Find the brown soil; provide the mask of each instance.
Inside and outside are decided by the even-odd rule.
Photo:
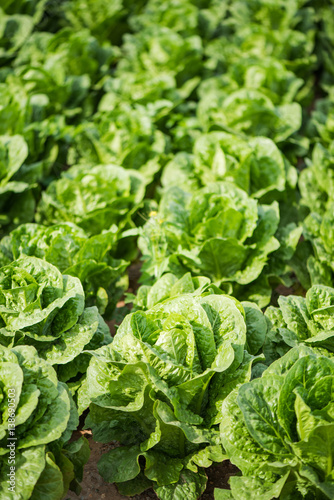
[[[231,476],[237,475],[239,471],[229,460],[225,460],[224,462],[220,463],[214,463],[210,468],[206,469],[206,471],[208,478],[207,486],[205,491],[202,495],[199,500],[214,500],[214,488],[230,489],[228,481]]]

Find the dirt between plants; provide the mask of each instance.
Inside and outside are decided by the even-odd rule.
[[[119,446],[117,442],[106,444],[94,442],[90,431],[78,431],[78,434],[83,434],[88,439],[91,451],[90,458],[84,469],[83,481],[81,482],[82,490],[79,496],[72,492],[68,492],[66,499],[75,500],[128,500],[128,498],[119,493],[115,485],[105,482],[98,472],[97,463],[102,455],[110,450]],[[215,464],[206,470],[208,477],[207,488],[199,500],[214,500],[214,488],[228,488],[228,480],[230,476],[237,474],[238,469],[227,460],[219,464]],[[134,500],[157,500],[157,497],[153,490],[147,490],[141,494],[130,497]]]

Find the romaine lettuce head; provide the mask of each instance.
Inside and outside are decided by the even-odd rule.
[[[317,349],[326,355],[332,357],[334,352],[334,289],[330,287],[321,285],[314,285],[307,292],[305,297],[290,295],[285,297],[281,296],[278,300],[279,306],[278,308],[270,306],[265,313],[269,326],[269,331],[264,349],[268,364],[282,355],[293,347],[301,345],[310,346]]]
[[[297,173],[271,139],[265,137],[245,138],[224,132],[215,131],[207,134],[202,134],[195,141],[192,154],[183,152],[177,153],[164,169],[162,177],[162,183],[164,187],[178,185],[191,191],[217,181],[228,181],[247,192],[252,198],[265,199],[266,203],[284,198],[284,192],[295,187],[297,180]]]
[[[56,224],[63,221],[73,222],[85,230],[88,235],[98,234],[116,224],[123,227],[131,220],[131,216],[145,196],[145,181],[143,176],[138,172],[113,165],[99,165],[91,168],[79,165],[75,166],[64,172],[59,180],[53,181],[43,193],[41,200],[37,208],[36,221],[48,225]]]
[[[30,345],[35,347],[40,357],[46,360],[55,367],[61,380],[66,381],[79,379],[86,371],[90,356],[81,352],[87,347],[95,349],[110,341],[109,329],[99,314],[96,307],[85,308],[85,301],[84,292],[79,279],[68,275],[62,275],[58,269],[46,261],[33,257],[24,256],[5,266],[0,269],[0,344],[10,347],[18,345]]]
[[[39,183],[43,187],[51,181],[52,177],[65,162],[63,153],[64,141],[68,139],[69,130],[66,125],[65,114],[58,114],[47,96],[40,87],[36,92],[30,95],[29,88],[30,82],[28,83],[21,77],[11,72],[0,86],[0,97],[2,104],[0,111],[0,133],[5,136],[10,135],[14,145],[14,137],[21,139],[21,145],[15,138],[18,153],[14,159],[18,160],[25,150],[24,162],[12,180],[31,185]],[[34,210],[28,219],[27,208],[20,210],[16,209],[16,219],[32,220]]]
[[[124,18],[128,13],[124,1],[120,0],[115,0],[112,2],[105,2],[102,0],[64,0],[59,4],[57,3],[54,8],[56,15],[61,16],[61,20],[62,24],[69,25],[73,31],[77,31],[85,29],[88,30],[97,37],[104,43],[115,38],[118,42],[125,28],[122,24]],[[132,9],[136,8],[133,4]]]
[[[165,499],[181,490],[184,483],[189,483],[188,497],[194,500],[198,498],[205,487],[206,479],[203,469],[212,463],[224,460],[225,456],[217,438],[217,426],[220,421],[221,402],[235,387],[250,379],[253,362],[263,358],[250,355],[245,349],[249,339],[254,338],[251,326],[256,327],[259,337],[264,333],[261,329],[266,324],[260,310],[250,304],[248,312],[237,300],[225,295],[215,295],[212,290],[203,289],[193,293],[185,293],[157,304],[146,312],[138,311],[125,317],[114,338],[113,343],[95,352],[90,363],[86,384],[80,389],[81,397],[91,401],[90,412],[85,424],[93,430],[94,440],[106,442],[116,439],[124,446],[112,450],[101,458],[98,468],[101,474],[108,482],[116,482],[120,491],[125,494],[132,495],[153,486],[159,498]]]
[[[119,298],[127,286],[127,279],[125,272],[129,262],[114,257],[119,237],[117,226],[113,226],[99,234],[89,237],[84,230],[72,223],[68,222],[55,225],[49,227],[36,224],[26,224],[22,225],[12,232],[0,242],[0,260],[6,264],[25,255],[41,258],[54,265],[61,273],[79,278],[84,288],[86,306],[97,306],[100,313],[110,315],[113,311]]]
[[[67,146],[72,140],[73,128],[78,124],[85,123],[85,119],[92,116],[93,109],[98,103],[97,92],[93,90],[102,78],[109,73],[109,68],[114,62],[119,49],[113,48],[107,43],[102,45],[86,30],[74,31],[68,28],[64,28],[55,33],[44,31],[37,31],[30,36],[15,58],[12,74],[6,79],[7,87],[11,85],[13,77],[21,88],[21,93],[29,95],[25,108],[18,111],[24,114],[25,126],[22,132],[29,143],[32,157],[41,144],[40,152],[43,160],[50,149],[53,137],[56,143],[53,147],[55,156],[60,164],[72,165],[65,158]],[[6,120],[14,121],[12,116],[7,115]],[[8,91],[13,94],[13,88]],[[22,98],[21,105],[25,105]],[[14,101],[18,99],[13,96]]]
[[[334,432],[334,401],[333,397],[334,361],[325,356],[319,355],[310,348],[303,346],[294,348],[264,371],[261,377],[244,384],[238,389],[229,394],[222,404],[222,420],[220,426],[222,443],[231,461],[241,469],[243,475],[230,478],[231,489],[230,496],[215,497],[239,500],[256,497],[268,499],[279,498],[299,500],[304,499],[332,499],[334,495],[333,464]]]
[[[334,45],[334,39],[333,32],[334,22],[333,1],[324,1],[319,4],[316,3],[319,26],[320,35],[318,39],[318,51],[322,66],[322,82],[326,87],[329,83],[333,86],[334,78],[334,64],[331,55]]]
[[[82,480],[83,465],[88,461],[90,451],[87,440],[82,437],[77,441],[68,442],[79,422],[78,413],[66,385],[58,381],[56,373],[50,364],[39,357],[33,346],[18,346],[14,349],[8,349],[0,345],[0,497],[9,500],[40,498],[49,498],[53,500],[61,500],[69,488],[78,491],[78,481]],[[14,487],[8,482],[14,478]]]
[[[158,129],[154,123],[154,117],[149,109],[142,105],[132,106],[129,102],[120,101],[115,108],[114,97],[107,94],[100,99],[99,108],[92,121],[80,123],[74,130],[68,154],[68,163],[73,164],[79,163],[95,165],[101,163],[105,164],[114,163],[119,164],[126,168],[138,170],[146,177],[153,180],[153,176],[162,168],[168,148],[168,141],[166,135]]]
[[[164,191],[158,210],[154,212],[143,228],[142,234],[139,240],[139,247],[143,255],[143,263],[144,278],[151,277],[157,278],[170,271],[180,277],[189,270],[194,275],[208,276],[216,285],[223,287],[229,293],[233,291],[237,297],[248,298],[264,306],[269,302],[271,293],[268,281],[268,274],[275,274],[275,269],[265,268],[270,259],[269,255],[279,248],[280,244],[275,237],[279,222],[279,209],[276,201],[269,205],[262,205],[231,183],[225,182],[217,182],[190,194],[177,187],[172,187]]]
[[[167,0],[162,3],[158,0],[148,0],[137,15],[130,16],[129,23],[132,29],[136,31],[140,31],[151,26],[157,25],[167,27],[184,36],[198,35],[205,39],[217,36],[228,7],[228,2],[223,3],[216,0],[210,0],[195,3],[191,0]]]
[[[228,94],[221,90],[216,88],[216,82],[204,82],[199,92],[200,100],[197,109],[197,115],[200,123],[205,131],[215,130],[220,129],[244,134],[250,136],[264,136],[269,138],[279,145],[283,146],[284,141],[293,140],[293,134],[299,131],[302,121],[302,110],[299,104],[295,102],[276,106],[265,94],[258,90],[252,89],[242,88]]]
[[[312,212],[323,214],[327,207],[334,199],[333,193],[334,183],[334,151],[332,147],[326,148],[321,144],[317,143],[312,154],[312,161],[307,161],[307,167],[301,172],[299,180],[299,185],[302,197],[301,204],[308,208]]]
[[[306,263],[307,271],[310,277],[311,284],[320,284],[332,286],[334,282],[334,247],[333,249],[334,239],[333,227],[334,221],[334,201],[329,201],[325,210],[322,215],[316,212],[312,212],[304,219],[304,233],[305,241],[310,245]]]
[[[307,125],[308,127],[308,133],[310,137],[317,142],[320,140],[320,143],[327,148],[333,148],[334,134],[333,126],[334,114],[334,85],[325,87],[327,94],[325,98],[319,99],[315,102],[315,108]]]

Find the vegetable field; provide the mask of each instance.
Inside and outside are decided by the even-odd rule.
[[[0,500],[120,500],[130,496],[140,500],[334,500],[334,0],[0,0]]]

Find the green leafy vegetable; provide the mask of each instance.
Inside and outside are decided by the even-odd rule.
[[[138,311],[126,316],[111,344],[94,352],[87,374],[87,382],[80,390],[80,396],[91,401],[90,412],[85,424],[93,430],[94,439],[105,442],[115,439],[119,440],[124,446],[112,450],[102,457],[99,463],[100,474],[109,482],[116,482],[121,492],[132,495],[153,486],[159,498],[167,499],[186,488],[187,497],[196,500],[205,487],[206,479],[203,469],[226,458],[219,443],[217,426],[221,418],[221,403],[232,390],[243,382],[250,379],[253,361],[262,359],[249,354],[245,349],[248,329],[250,339],[255,333],[259,339],[263,332],[260,328],[252,329],[260,315],[263,320],[262,327],[267,327],[260,309],[247,317],[254,305],[242,305],[228,296],[213,294],[214,290],[204,287],[192,293],[181,293],[177,296],[157,304],[146,312]]]
[[[35,200],[32,191],[34,185],[24,181],[21,168],[28,154],[27,145],[21,135],[7,136],[2,135],[0,138],[0,231],[1,233],[18,225],[23,222],[29,221],[33,218],[35,207]]]
[[[3,263],[6,264],[25,255],[41,258],[54,265],[61,273],[79,278],[84,288],[86,306],[96,305],[100,313],[110,315],[113,311],[117,301],[128,284],[124,275],[128,262],[114,257],[118,239],[118,228],[114,226],[100,234],[88,237],[84,230],[69,222],[48,227],[35,224],[28,224],[22,225],[1,241],[0,247]]]
[[[123,227],[131,220],[131,215],[143,199],[145,192],[145,180],[138,172],[124,169],[115,165],[104,165],[91,168],[83,166],[75,166],[63,173],[61,179],[52,182],[43,194],[37,209],[36,220],[49,225],[61,222],[73,222],[85,230],[88,235],[98,234],[105,229],[109,229],[115,223]]]
[[[193,154],[183,153],[177,153],[171,161],[165,167],[162,178],[163,186],[179,185],[186,186],[191,191],[213,182],[225,180],[232,182],[237,186],[244,190],[251,196],[258,199],[265,198],[267,203],[279,199],[281,193],[290,187],[294,188],[297,180],[297,174],[270,138],[260,137],[246,139],[224,132],[211,132],[207,134],[203,134],[194,142]]]
[[[83,289],[79,279],[68,275],[62,275],[58,269],[46,261],[33,257],[24,256],[5,266],[0,269],[0,344],[10,347],[21,345],[30,345],[35,347],[40,357],[48,361],[57,371],[61,381],[75,381],[82,378],[86,371],[89,361],[89,355],[81,352],[86,348],[95,349],[111,341],[108,328],[99,314],[96,307],[85,308],[85,299]]]
[[[281,356],[291,348],[300,345],[312,346],[330,357],[334,351],[334,289],[321,285],[314,285],[307,291],[306,298],[292,295],[286,297],[282,296],[278,299],[279,308],[271,307],[267,308],[265,315],[268,319],[270,326],[264,350],[268,363],[269,363]]]
[[[230,496],[220,497],[218,493],[216,498],[233,498],[237,500],[243,500],[257,497],[269,500],[275,498],[314,499],[318,498],[331,499],[334,493],[333,470],[333,445],[334,431],[332,386],[334,373],[334,362],[326,356],[320,356],[307,347],[295,347],[263,372],[262,377],[242,385],[239,389],[232,392],[222,403],[222,419],[220,427],[223,446],[232,462],[242,470],[242,477],[230,477],[231,491]]]
[[[79,492],[79,483],[82,479],[82,470],[89,457],[89,448],[87,440],[82,437],[76,441],[68,443],[72,433],[76,428],[79,421],[77,411],[66,385],[58,381],[56,373],[50,364],[39,357],[33,346],[18,346],[14,349],[8,349],[0,345],[0,457],[0,496],[5,499],[14,500],[19,498],[23,500],[48,498],[54,500],[61,500],[69,488]]]

